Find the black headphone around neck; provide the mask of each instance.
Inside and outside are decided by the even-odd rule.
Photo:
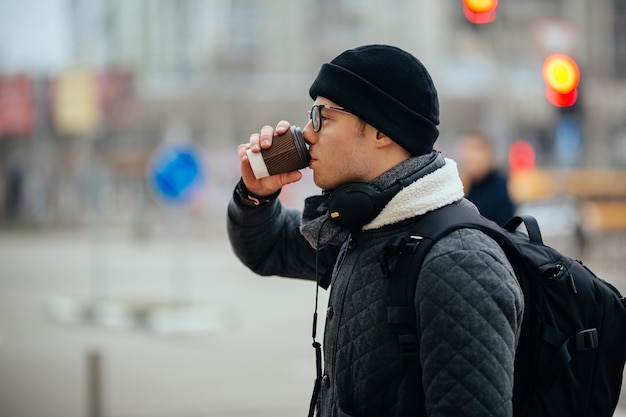
[[[393,197],[403,188],[418,179],[444,166],[446,160],[440,152],[436,152],[424,167],[404,178],[396,180],[392,185],[383,190],[378,189],[370,183],[350,183],[341,186],[329,193],[329,211],[331,220],[346,228],[355,229],[368,223],[376,217]]]

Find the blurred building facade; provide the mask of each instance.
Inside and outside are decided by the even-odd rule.
[[[406,0],[395,0],[383,7],[375,1],[285,0],[171,0],[167,1],[73,0],[69,9],[73,17],[76,62],[91,67],[118,66],[136,71],[141,102],[150,109],[166,102],[177,102],[176,106],[165,112],[194,119],[194,109],[199,113],[193,123],[206,130],[207,138],[236,144],[261,123],[271,123],[282,117],[304,124],[303,114],[308,105],[307,88],[320,65],[342,50],[362,43],[377,42],[396,44],[411,51],[426,63],[439,87],[442,104],[442,132],[452,135],[467,125],[485,126],[509,141],[529,132],[547,135],[558,113],[544,98],[544,86],[540,75],[543,58],[551,52],[569,53],[577,59],[582,72],[580,105],[584,113],[587,143],[585,164],[624,163],[613,160],[615,135],[622,130],[626,76],[626,8],[624,0],[549,0],[500,1],[495,23],[479,26],[471,24],[463,17],[460,1],[431,3]],[[268,101],[272,106],[256,105]]]
[[[114,199],[136,199],[152,152],[165,140],[172,126],[183,126],[185,138],[207,149],[219,169],[225,155],[261,126],[285,119],[299,125],[306,124],[306,110],[312,105],[307,90],[319,67],[345,49],[365,43],[387,43],[401,46],[418,56],[429,69],[439,90],[441,104],[440,149],[450,148],[458,134],[470,127],[480,127],[493,134],[502,159],[513,140],[524,139],[536,146],[539,165],[552,166],[559,163],[554,142],[554,128],[564,112],[546,102],[540,66],[550,52],[565,52],[575,57],[581,69],[580,97],[575,110],[581,121],[583,147],[579,165],[589,167],[626,167],[626,0],[500,0],[495,23],[475,26],[464,18],[460,1],[440,2],[393,0],[382,5],[372,0],[68,0],[66,9],[70,17],[75,65],[67,70],[95,73],[100,92],[109,91],[114,116],[99,114],[86,131],[59,132],[58,110],[44,108],[39,114],[49,115],[30,132],[24,151],[34,160],[55,158],[60,167],[51,165],[38,175],[41,190],[50,188],[51,177],[61,189],[83,182],[83,189],[100,188]],[[43,83],[37,97],[59,96],[59,79],[68,81],[69,74],[50,74],[52,84]],[[214,187],[231,183],[237,170],[214,169]],[[15,148],[4,137],[2,164],[6,167]],[[61,198],[52,206],[72,206],[73,199]],[[41,193],[37,207],[52,204]],[[144,196],[134,203],[142,207],[151,201]],[[93,197],[90,204],[100,205],[100,197]],[[47,164],[30,164],[40,170]],[[90,175],[76,174],[83,169]]]

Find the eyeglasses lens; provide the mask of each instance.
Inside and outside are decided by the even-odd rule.
[[[313,106],[311,110],[311,117],[312,125],[314,132],[319,132],[321,128],[321,111],[320,106]]]

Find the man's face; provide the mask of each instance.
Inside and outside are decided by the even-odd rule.
[[[310,167],[314,172],[314,181],[317,186],[326,190],[332,190],[343,184],[350,182],[369,182],[371,173],[369,159],[374,155],[371,148],[370,141],[366,140],[366,132],[372,127],[362,123],[358,117],[352,114],[323,107],[321,111],[321,129],[315,133],[310,120],[304,128],[304,137],[310,145],[311,162]],[[341,106],[323,97],[317,97],[315,103],[335,107]]]

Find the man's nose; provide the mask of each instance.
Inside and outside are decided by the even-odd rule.
[[[310,145],[314,143],[315,137],[315,133],[313,130],[312,126],[312,122],[309,120],[305,126],[303,130],[303,136],[306,143]]]

